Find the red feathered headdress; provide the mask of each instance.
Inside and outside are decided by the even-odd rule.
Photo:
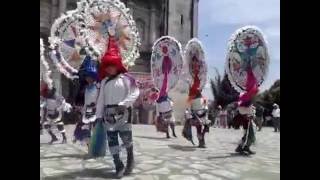
[[[189,70],[193,71],[194,79],[193,83],[189,90],[188,101],[189,102],[193,99],[200,95],[201,94],[200,83],[201,83],[200,81],[199,74],[200,76],[199,72],[200,74],[199,68],[194,67],[194,68]],[[196,56],[194,56],[192,61],[193,61],[197,62],[198,60]]]
[[[112,65],[116,66],[118,73],[126,73],[127,71],[127,70],[123,64],[122,62],[122,58],[116,41],[114,36],[109,36],[109,40],[107,50],[101,60],[101,62],[99,70],[99,79],[101,80],[105,78],[108,75],[106,71],[106,67]]]
[[[246,92],[240,95],[239,100],[239,105],[242,106],[248,106],[250,105],[253,98],[258,92],[259,91],[257,81],[255,77],[251,68],[249,68],[247,72]]]

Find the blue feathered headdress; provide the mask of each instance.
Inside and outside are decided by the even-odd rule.
[[[98,62],[94,60],[92,60],[90,56],[86,56],[82,64],[81,71],[83,72],[81,73],[83,76],[84,77],[88,76],[96,80],[98,79]]]

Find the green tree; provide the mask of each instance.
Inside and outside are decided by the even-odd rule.
[[[223,79],[215,67],[216,75],[213,80],[212,78],[210,81],[211,88],[214,99],[214,101],[210,105],[209,109],[210,115],[211,113],[210,119],[214,119],[217,113],[217,106],[219,106],[219,105],[223,108],[227,107],[229,104],[234,102],[237,101],[239,94],[232,86],[228,79],[226,72],[223,77]]]
[[[214,99],[213,104],[213,108],[215,108],[219,105],[220,105],[224,108],[225,107],[229,104],[237,100],[239,95],[239,93],[234,89],[229,81],[226,72],[223,77],[222,79],[221,76],[217,70],[216,68],[216,74],[217,74],[215,78],[210,80],[211,88],[213,95]]]
[[[279,105],[280,107],[280,79],[279,79],[274,82],[274,83],[269,89],[259,94],[258,95],[253,102],[263,105],[270,113],[272,109],[272,105],[275,103]]]

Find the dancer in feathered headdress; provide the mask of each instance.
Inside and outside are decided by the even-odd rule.
[[[63,138],[62,143],[66,143],[67,140],[64,127],[64,124],[62,120],[62,112],[65,111],[69,112],[72,106],[66,102],[64,98],[56,93],[56,90],[50,77],[50,73],[49,66],[44,57],[44,49],[42,40],[40,40],[40,60],[41,64],[44,68],[43,69],[44,74],[42,75],[43,79],[40,82],[40,114],[41,118],[40,127],[44,126],[51,138],[50,144],[58,140],[56,136],[52,131],[52,126],[56,126],[60,132]]]
[[[118,44],[114,36],[110,33],[107,51],[101,61],[99,76],[102,80],[97,104],[97,123],[104,122],[106,126],[109,149],[113,157],[114,163],[116,167],[116,177],[122,177],[122,175],[131,173],[134,163],[132,138],[131,109],[132,105],[139,95],[139,90],[134,79],[130,76],[126,74],[127,70],[122,63],[122,58],[119,51]],[[121,138],[127,151],[127,165],[125,169],[123,164],[119,156],[120,148],[118,140],[118,135]]]
[[[180,43],[173,38],[168,36],[163,36],[157,40],[154,44],[152,49],[151,64],[152,77],[158,92],[158,98],[156,102],[156,114],[157,112],[155,123],[157,130],[158,131],[166,133],[167,138],[170,138],[169,131],[169,125],[171,129],[173,136],[176,137],[175,128],[175,119],[173,113],[173,102],[168,95],[169,90],[175,87],[179,78],[181,71],[183,62],[182,60],[181,47]]]
[[[133,78],[126,74],[128,66],[134,65],[135,59],[139,57],[138,45],[140,44],[139,35],[134,21],[125,5],[120,0],[82,1],[77,4],[77,9],[73,11],[69,11],[56,20],[52,27],[50,40],[51,46],[51,57],[60,72],[70,79],[75,79],[74,74],[79,72],[79,67],[85,59],[80,54],[79,50],[88,47],[85,54],[94,60],[100,61],[100,65],[98,75],[98,81],[101,81],[97,102],[96,111],[97,120],[90,139],[89,154],[94,157],[104,156],[106,149],[106,133],[108,137],[109,148],[113,156],[116,167],[116,173],[117,177],[121,177],[125,173],[131,173],[133,166],[133,152],[131,122],[131,108],[132,104],[139,95],[139,91]],[[128,153],[128,158],[126,170],[119,156],[120,149],[118,139],[119,133],[123,141]]]
[[[85,80],[86,81],[84,97],[84,106],[82,112],[82,119],[81,121],[77,123],[76,128],[74,132],[74,138],[75,136],[74,142],[77,140],[84,142],[89,148],[89,139],[91,136],[91,127],[93,123],[96,119],[96,103],[98,94],[98,90],[96,82],[98,78],[98,62],[94,60],[92,60],[88,55],[84,60],[83,65],[82,63],[82,68],[80,68],[80,76],[82,76]]]
[[[192,126],[195,126],[197,130],[197,135],[199,143],[199,148],[206,148],[205,141],[205,133],[209,132],[209,126],[210,122],[207,117],[208,117],[208,110],[207,101],[201,93],[204,86],[206,82],[207,76],[207,68],[205,60],[204,52],[201,44],[199,40],[194,38],[187,43],[184,57],[185,57],[187,65],[189,66],[189,73],[191,77],[189,80],[190,87],[189,90],[188,100],[187,100],[190,105],[185,113],[185,119],[186,119],[184,127],[182,133],[185,138],[193,143],[192,134],[192,129],[191,131]]]
[[[236,33],[232,35],[229,46],[229,51],[227,57],[226,71],[229,79],[232,85],[240,94],[238,104],[238,108],[239,114],[235,118],[236,123],[242,125],[245,131],[240,143],[236,149],[236,152],[243,154],[254,154],[255,152],[251,151],[250,147],[255,140],[255,134],[253,126],[253,122],[255,115],[255,108],[253,105],[253,99],[259,91],[259,86],[263,83],[268,69],[269,59],[267,48],[264,38],[261,32],[257,27],[251,26],[246,26],[236,31]]]
[[[134,79],[126,74],[128,67],[134,65],[135,59],[139,57],[138,45],[140,44],[140,38],[134,21],[125,5],[119,0],[97,0],[93,1],[82,1],[77,4],[77,9],[72,11],[68,11],[55,21],[51,29],[51,35],[50,40],[51,46],[51,58],[59,71],[68,78],[72,79],[76,78],[75,74],[79,72],[79,66],[85,62],[88,56],[93,60],[101,61],[98,74],[98,82],[100,82],[100,87],[96,109],[96,114],[97,120],[90,139],[89,151],[89,155],[96,157],[104,156],[106,149],[106,133],[108,133],[110,150],[116,164],[116,174],[119,178],[123,175],[124,169],[123,165],[119,158],[118,133],[123,139],[128,152],[128,157],[126,173],[131,173],[133,166],[133,155],[132,136],[130,120],[131,106],[139,94]],[[80,49],[86,49],[86,56],[81,56]],[[91,106],[87,104],[85,107]],[[85,121],[90,119],[85,118]]]

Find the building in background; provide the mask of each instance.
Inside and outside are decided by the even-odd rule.
[[[199,0],[122,0],[131,11],[139,32],[141,40],[140,53],[140,58],[137,59],[134,66],[128,69],[135,74],[137,78],[146,79],[150,78],[150,66],[151,48],[156,39],[164,35],[174,36],[184,47],[189,39],[193,37],[197,37],[198,29],[198,6]],[[62,13],[69,10],[75,9],[77,0],[40,0],[40,36],[46,43],[50,33],[50,29],[53,22]],[[72,90],[72,83],[62,75],[54,68],[52,74],[57,90],[68,100],[70,97]],[[144,119],[146,121],[139,121],[142,123],[150,123],[151,115],[154,111],[152,107],[145,108],[141,105],[138,109],[140,119]]]

